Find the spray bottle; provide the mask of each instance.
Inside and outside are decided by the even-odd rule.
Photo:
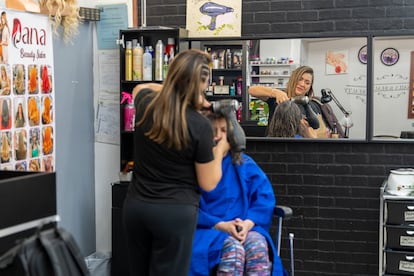
[[[132,79],[132,41],[126,41],[125,60],[125,80],[127,81],[131,81]]]
[[[134,131],[135,112],[135,108],[133,104],[132,94],[125,92],[120,93],[122,94],[121,104],[126,103],[124,107],[124,130],[127,131]]]
[[[156,44],[155,55],[155,80],[160,81],[164,80],[163,79],[163,70],[162,72],[163,64],[163,58],[164,48],[162,40],[158,40]]]

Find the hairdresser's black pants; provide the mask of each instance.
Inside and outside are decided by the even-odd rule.
[[[192,249],[192,242],[198,215],[198,208],[192,205],[176,204],[157,204],[145,202],[127,197],[124,203],[123,212],[124,225],[126,230],[129,256],[130,270],[131,276],[187,276],[189,271]]]

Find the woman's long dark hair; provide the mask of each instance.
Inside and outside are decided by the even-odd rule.
[[[186,115],[187,107],[191,107],[197,110],[201,110],[202,106],[201,97],[203,94],[202,87],[202,83],[208,81],[210,69],[211,57],[202,51],[191,49],[179,53],[173,60],[169,67],[167,78],[164,80],[162,90],[158,92],[145,109],[143,116],[136,124],[140,125],[147,121],[149,116],[152,116],[152,125],[149,130],[145,133],[150,139],[160,144],[164,144],[169,148],[173,148],[179,150],[185,148],[188,142],[188,133]]]
[[[302,118],[302,114],[300,109],[298,105],[292,101],[288,100],[279,104],[276,108],[271,121],[268,127],[268,137],[295,137],[295,135],[299,133],[300,126],[300,122]]]

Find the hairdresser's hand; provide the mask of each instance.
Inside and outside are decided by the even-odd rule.
[[[286,93],[286,92],[283,91],[279,89],[272,89],[273,97],[274,97],[277,104],[279,104],[285,101],[289,100],[289,98]]]
[[[309,125],[308,121],[304,118],[303,118],[300,123],[300,128],[299,133],[302,137],[307,138],[317,138],[317,134],[315,130],[311,127]]]
[[[162,85],[158,83],[143,83],[135,86],[132,92],[133,98],[134,100],[136,96],[142,89],[150,89],[155,92],[160,92],[162,88]]]

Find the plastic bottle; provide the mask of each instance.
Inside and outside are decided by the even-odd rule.
[[[242,94],[242,78],[243,77],[239,76],[238,75],[237,80],[236,95],[239,96],[243,95]]]
[[[143,55],[143,80],[146,81],[151,81],[152,79],[152,57],[150,52],[148,46],[145,47],[145,52]]]
[[[168,56],[166,53],[164,56],[163,71],[163,78],[164,80],[167,76],[168,70]]]
[[[232,54],[230,49],[227,49],[226,52],[226,69],[231,69],[232,67]]]
[[[125,80],[127,81],[131,81],[132,79],[132,41],[126,41],[125,61]]]
[[[163,58],[164,48],[162,40],[158,40],[156,44],[155,51],[155,80],[158,81],[162,81],[163,79]]]
[[[141,81],[143,78],[142,73],[143,67],[142,69],[143,50],[143,49],[137,41],[137,40],[133,40],[133,51],[132,55],[133,59],[133,80],[137,80]],[[134,41],[136,45],[134,46]]]
[[[334,123],[333,128],[331,134],[331,138],[335,138],[333,139],[339,138],[339,134],[338,132],[336,123]]]
[[[167,46],[166,47],[166,51],[165,51],[168,56],[168,60],[172,60],[174,58],[175,54],[175,39],[170,37],[171,38],[168,38]]]
[[[126,92],[122,92],[121,94],[122,94],[121,104],[126,103],[124,107],[124,130],[127,131],[132,131],[134,130],[135,118],[135,108],[133,102],[132,95]]]

